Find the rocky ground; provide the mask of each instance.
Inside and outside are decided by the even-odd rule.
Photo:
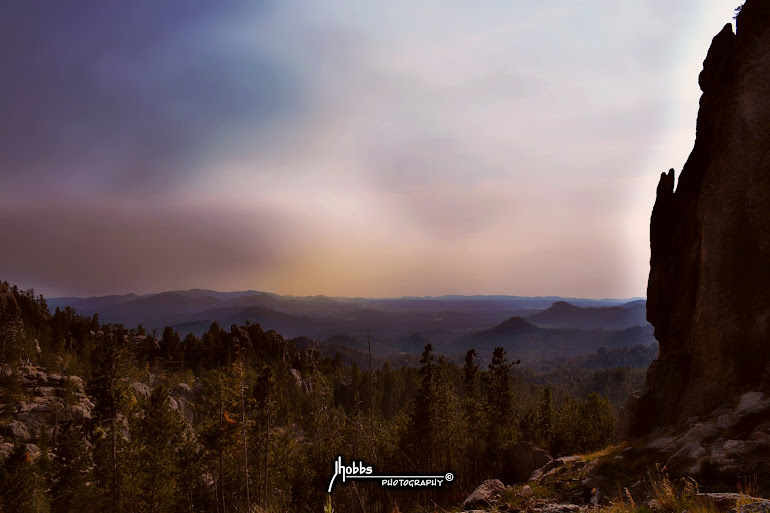
[[[461,511],[478,511],[563,513],[595,508],[644,513],[655,512],[705,512],[736,511],[747,512],[770,511],[770,501],[761,498],[770,495],[770,397],[760,392],[748,392],[705,417],[692,418],[680,428],[670,427],[661,429],[630,443],[621,443],[597,454],[565,457],[550,460],[523,482],[506,485],[498,480],[485,480],[461,505]]]

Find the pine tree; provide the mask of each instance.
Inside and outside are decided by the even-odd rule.
[[[255,409],[256,415],[255,422],[252,428],[253,432],[252,440],[254,440],[252,466],[256,466],[257,471],[253,473],[257,478],[258,484],[256,501],[264,507],[266,506],[269,477],[270,438],[271,420],[274,407],[274,393],[275,383],[272,370],[269,366],[264,365],[253,389],[253,396],[255,400]]]
[[[132,417],[129,412],[130,407],[129,396],[124,379],[128,356],[126,348],[122,343],[122,337],[106,329],[96,335],[101,339],[95,354],[95,378],[88,382],[89,393],[96,399],[94,416],[98,426],[94,440],[94,454],[95,474],[104,508],[116,511],[122,511],[125,498],[123,476],[126,459],[121,456],[129,441],[123,433],[124,419]]]
[[[138,445],[138,472],[137,479],[139,487],[142,492],[139,498],[140,511],[153,512],[171,511],[176,483],[174,479],[178,460],[178,450],[183,440],[184,421],[178,411],[171,409],[168,392],[164,385],[160,385],[153,390],[139,420],[135,438]]]
[[[407,453],[411,455],[411,463],[415,470],[422,469],[433,469],[436,458],[436,389],[434,381],[434,373],[435,365],[432,344],[428,343],[425,347],[420,361],[422,365],[419,370],[420,384],[411,406],[410,423],[406,441]]]
[[[463,417],[466,447],[463,452],[465,461],[464,466],[466,479],[465,486],[475,486],[481,477],[482,459],[484,455],[484,438],[476,435],[482,432],[482,414],[478,372],[480,367],[476,362],[477,354],[474,349],[469,349],[466,354],[463,372]]]
[[[217,509],[223,513],[228,510],[228,504],[232,502],[233,494],[237,494],[237,469],[235,465],[236,460],[234,452],[238,452],[238,418],[239,404],[238,381],[232,373],[219,370],[212,370],[204,377],[201,410],[203,418],[199,429],[200,439],[206,451],[206,463],[210,473],[214,476],[214,490],[218,505]]]
[[[587,400],[580,406],[580,416],[582,423],[580,446],[580,451],[591,451],[600,449],[606,446],[611,440],[615,423],[615,419],[611,404],[606,396],[601,396],[593,391],[588,396]]]
[[[52,465],[53,476],[51,489],[52,505],[52,511],[56,513],[62,513],[87,510],[90,502],[90,492],[86,486],[86,479],[90,464],[89,460],[82,426],[73,421],[69,421],[62,425],[59,429]]]
[[[4,484],[0,489],[0,505],[3,511],[12,511],[20,513],[45,513],[49,511],[48,497],[44,480],[39,469],[33,460],[25,445],[20,444],[15,446],[10,456],[5,460],[0,468],[0,483]]]
[[[514,403],[510,372],[513,365],[520,362],[507,363],[506,352],[502,347],[496,347],[493,352],[493,356],[483,377],[486,385],[487,408],[486,431],[487,437],[486,460],[493,473],[498,475],[502,471],[503,455],[506,449],[516,441],[516,422],[514,416]]]

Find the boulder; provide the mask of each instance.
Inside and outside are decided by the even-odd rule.
[[[666,466],[673,469],[685,467],[690,467],[708,454],[707,453],[706,449],[696,442],[692,442],[684,446],[666,461]]]
[[[666,453],[667,452],[671,452],[679,447],[676,443],[676,438],[672,436],[664,436],[662,437],[653,439],[645,446],[647,449],[651,449]]]
[[[713,425],[702,423],[698,423],[692,427],[689,431],[678,440],[678,445],[683,446],[693,443],[700,444],[707,439],[717,435],[717,430]]]
[[[727,440],[722,447],[728,457],[739,459],[764,449],[768,449],[768,444],[762,441],[740,440]]]
[[[727,511],[734,508],[739,501],[750,501],[754,498],[738,493],[730,492],[722,492],[718,493],[698,493],[696,497],[700,500],[707,502],[714,506],[719,511]]]
[[[730,513],[766,513],[770,512],[770,500],[764,499],[757,499],[756,501],[748,504],[744,504],[730,511]]]
[[[180,397],[191,403],[195,403],[195,394],[193,388],[189,384],[183,383],[178,383],[171,391],[171,395]]]
[[[32,442],[36,440],[36,434],[33,433],[28,426],[18,420],[14,420],[4,425],[0,426],[0,433],[7,439],[9,439],[24,443]]]
[[[553,460],[545,450],[534,446],[528,442],[520,441],[513,445],[505,454],[503,473],[502,478],[510,483],[523,482],[528,480],[535,470],[539,469]]]
[[[501,481],[497,479],[490,479],[485,481],[474,490],[462,503],[462,508],[465,510],[476,507],[484,507],[494,504],[505,489],[505,487]]]

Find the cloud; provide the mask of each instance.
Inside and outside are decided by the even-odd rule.
[[[5,186],[43,188],[46,179],[57,181],[57,188],[102,190],[115,194],[148,194],[164,191],[194,177],[211,152],[249,133],[252,137],[267,130],[273,121],[293,111],[297,93],[289,70],[265,50],[237,47],[222,34],[231,18],[245,12],[244,2],[221,4],[203,1],[139,2],[44,1],[15,3],[5,7],[0,25],[0,64],[6,78],[0,85],[0,107],[4,117],[0,135],[0,158]],[[255,1],[248,10],[257,31],[262,15]]]
[[[375,4],[304,0],[211,2],[207,0],[114,2],[37,0],[10,4],[0,21],[0,63],[8,80],[0,81],[0,195],[3,233],[19,243],[0,263],[22,278],[67,288],[123,290],[186,288],[185,279],[208,280],[213,288],[264,288],[286,292],[382,294],[477,291],[607,295],[615,282],[619,295],[643,294],[647,263],[647,227],[658,174],[689,153],[697,104],[697,69],[683,77],[681,59],[700,64],[715,28],[690,29],[724,7],[696,2],[560,3],[492,1],[472,4],[450,0],[397,1]],[[670,128],[673,108],[692,103],[686,130]],[[176,247],[199,247],[188,263],[177,264],[175,251],[163,247],[166,238]],[[107,241],[128,257],[117,267],[94,237]],[[45,248],[62,246],[61,265]],[[135,250],[152,247],[157,259]]]
[[[129,291],[144,292],[225,284],[236,289],[246,275],[257,279],[265,269],[275,269],[298,242],[301,230],[293,230],[290,220],[276,218],[275,213],[253,209],[248,212],[196,207],[169,208],[93,202],[86,204],[40,204],[30,201],[26,204],[0,208],[0,236],[4,249],[0,254],[0,267],[4,273],[4,280],[70,294],[98,294]]]

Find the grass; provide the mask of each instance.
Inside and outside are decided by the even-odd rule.
[[[583,454],[578,455],[579,460],[584,462],[588,462],[596,460],[600,458],[608,455],[612,453],[619,452],[620,446],[616,445],[610,445],[603,449],[589,453]]]
[[[654,510],[669,513],[680,513],[684,511],[691,513],[719,513],[718,509],[710,500],[699,497],[699,487],[697,482],[689,477],[673,480],[664,472],[658,468],[655,472],[651,471],[648,474],[649,480],[657,506]],[[618,497],[609,507],[601,509],[605,513],[651,513],[651,508],[646,505],[638,505],[627,487],[619,491]]]
[[[736,504],[736,509],[738,509],[742,506],[756,502],[756,497],[759,497],[757,481],[756,475],[753,480],[744,482],[743,487],[739,482],[738,487],[739,498]]]

